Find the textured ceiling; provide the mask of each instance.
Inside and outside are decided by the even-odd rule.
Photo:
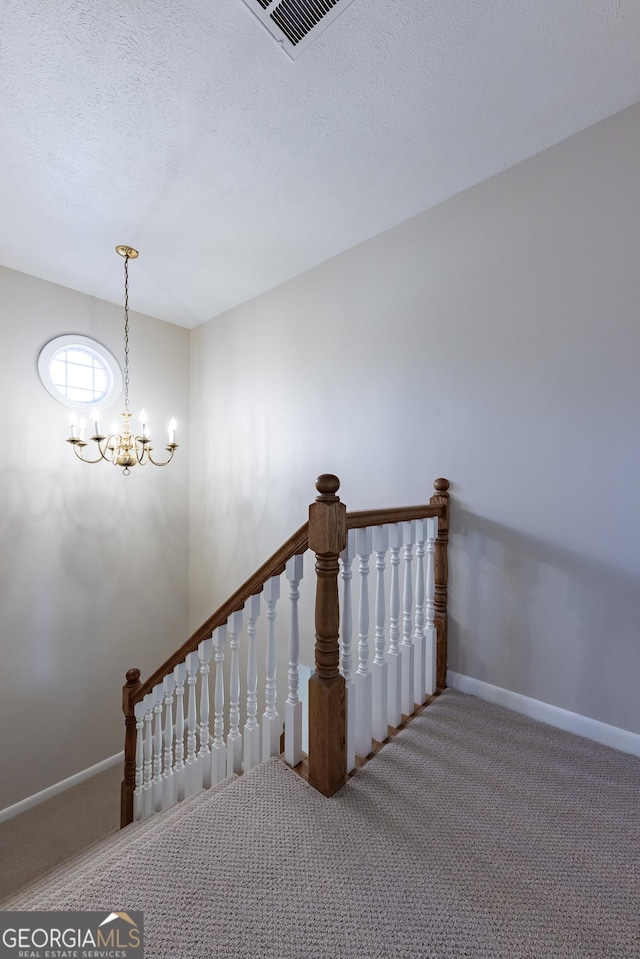
[[[195,326],[640,99],[640,2],[630,0],[355,0],[296,61],[290,60],[242,0],[3,0],[0,28],[0,264],[115,302],[122,301],[122,262],[113,251],[117,242],[135,245],[142,253],[131,269],[131,308],[187,326]]]

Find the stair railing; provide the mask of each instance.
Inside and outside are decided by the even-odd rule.
[[[428,505],[348,513],[337,495],[340,480],[328,473],[317,479],[318,496],[309,509],[309,519],[143,684],[138,669],[128,670],[122,696],[125,719],[125,759],[121,798],[121,826],[170,806],[202,787],[206,788],[283,751],[286,763],[304,770],[310,784],[329,797],[344,784],[347,774],[435,692],[445,686],[447,638],[447,546],[449,522],[449,482],[439,479]],[[302,704],[299,669],[300,630],[298,612],[304,553],[309,547],[316,555],[315,666]],[[284,710],[284,734],[277,708],[276,681],[276,611],[284,572],[289,602],[287,697]],[[263,715],[258,719],[258,629],[263,605],[266,615]],[[352,565],[357,557],[360,588],[358,608],[358,669],[353,672]],[[241,704],[240,639],[246,631],[246,697]],[[369,606],[374,605],[375,655],[369,669]],[[376,586],[372,604],[368,588],[369,558],[374,552]],[[306,709],[308,718],[308,758],[304,764],[303,729]],[[210,675],[213,671],[214,695],[210,700]],[[402,600],[402,641],[400,637],[400,596]],[[228,712],[225,718],[225,689],[228,695]],[[241,728],[241,707],[247,720]]]
[[[316,671],[309,684],[309,738],[308,781],[327,797],[340,789],[358,762],[362,762],[433,694],[446,686],[449,487],[447,479],[436,479],[430,504],[347,513],[336,494],[340,484],[336,476],[323,474],[316,483],[319,494],[309,512],[309,546],[316,554],[317,588],[315,618],[316,640]],[[353,671],[352,638],[353,634],[351,585],[353,560],[358,556],[360,581],[358,612],[358,669]],[[376,631],[375,657],[369,669],[369,623],[371,608],[368,585],[369,557],[375,551],[377,580],[374,604]],[[384,590],[385,554],[391,549],[391,583]],[[403,598],[402,644],[397,645],[399,595]],[[415,577],[416,591],[412,590],[411,564],[414,548],[420,571]],[[405,570],[398,576],[398,551],[404,551]],[[389,593],[389,621],[385,620],[385,592]],[[339,598],[339,575],[343,586],[342,610]],[[426,572],[424,566],[425,552],[428,560]]]

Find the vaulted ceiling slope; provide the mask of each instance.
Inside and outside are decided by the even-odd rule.
[[[288,56],[242,0],[3,0],[0,31],[0,190],[0,264],[115,302],[121,302],[121,263],[112,250],[117,242],[139,247],[131,305],[141,311],[191,328],[598,121],[640,99],[640,4],[635,0],[354,0],[295,61]]]

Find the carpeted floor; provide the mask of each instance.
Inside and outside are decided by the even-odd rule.
[[[467,957],[494,959],[614,959],[640,956],[640,761],[449,689],[329,801],[320,796],[277,760],[269,761],[215,794],[203,793],[154,822],[131,827],[75,864],[4,904],[4,908],[144,910],[146,956],[168,959],[202,959],[213,955],[230,959],[449,959]]]

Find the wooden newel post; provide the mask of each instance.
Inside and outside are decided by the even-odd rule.
[[[133,822],[134,814],[134,800],[136,761],[136,720],[132,695],[140,688],[140,670],[135,668],[127,671],[126,678],[127,682],[123,687],[123,711],[125,715],[124,777],[121,786],[121,817],[120,824],[121,828]]]
[[[316,594],[315,617],[316,640],[315,655],[315,673],[309,682],[309,783],[326,796],[330,796],[344,785],[346,778],[346,727],[345,682],[339,671],[339,598],[338,589],[339,555],[346,545],[346,509],[336,494],[340,484],[336,475],[322,474],[315,483],[319,494],[309,509],[309,548],[316,553]]]
[[[434,606],[437,643],[436,674],[436,684],[439,689],[444,689],[446,685],[447,651],[447,595],[448,573],[448,557],[447,550],[449,527],[449,483],[447,479],[441,478],[435,480],[434,485],[435,492],[430,501],[434,505],[443,505],[445,509],[443,517],[438,517],[438,532],[435,544],[434,571],[435,587]]]

